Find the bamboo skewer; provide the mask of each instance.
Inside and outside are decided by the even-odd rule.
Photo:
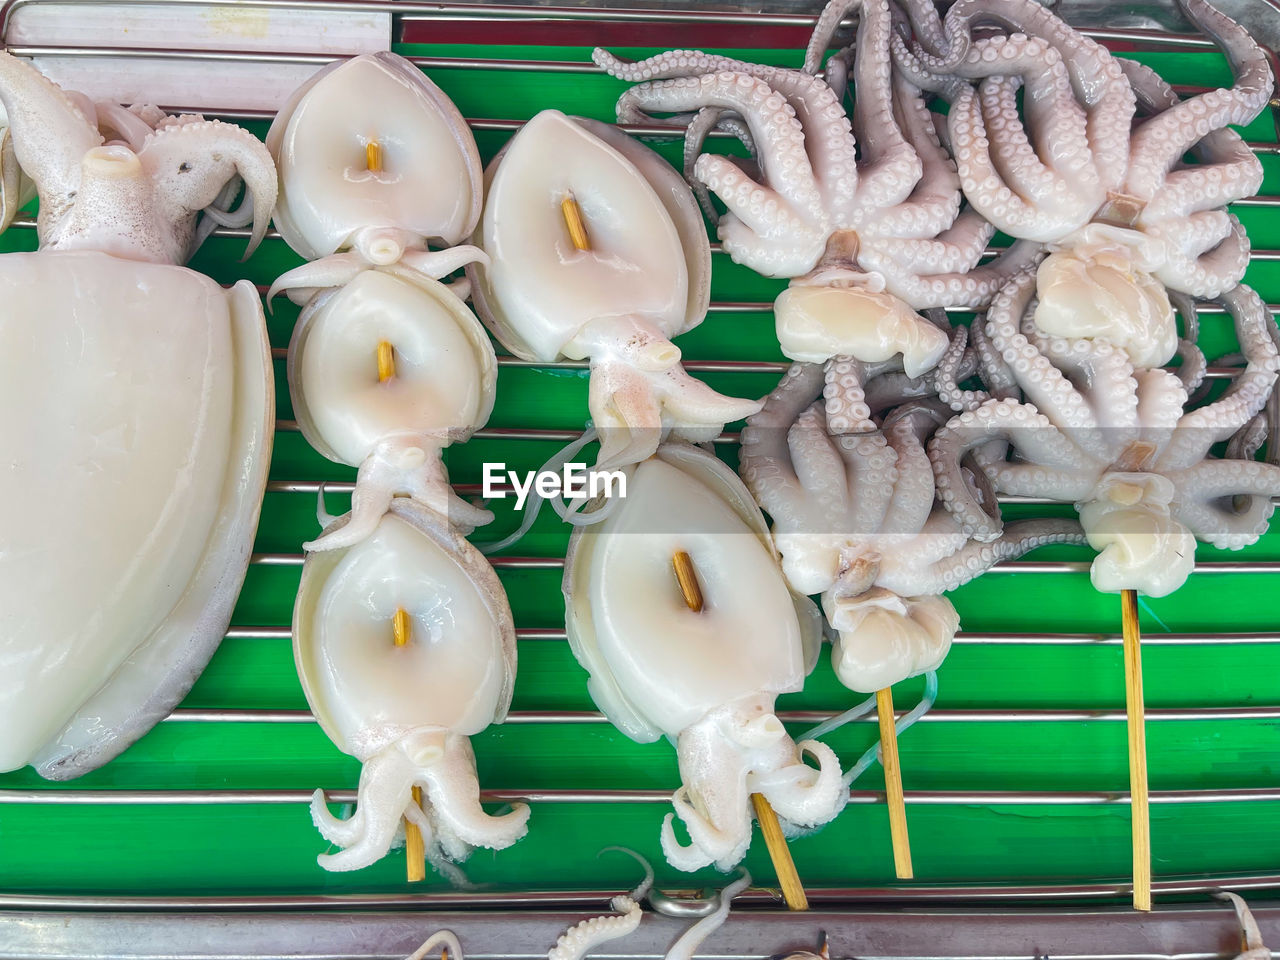
[[[420,829],[406,818],[404,825],[407,881],[413,883],[425,880],[425,845]],[[411,622],[407,611],[398,607],[392,619],[393,642],[396,647],[405,647],[411,638]],[[422,800],[422,792],[420,787],[414,786],[412,790],[412,802],[420,807]]]
[[[895,870],[898,879],[913,879],[913,871],[895,723],[895,715],[891,687],[876,691],[876,702],[889,817]]]
[[[776,813],[762,794],[752,793],[750,799],[778,879],[784,899],[789,909],[799,911],[808,909],[808,901]],[[686,551],[678,551],[673,555],[672,564],[676,579],[685,603],[692,612],[701,613],[704,607],[704,599],[692,559]]]
[[[385,340],[378,342],[376,350],[376,357],[379,383],[384,383],[393,378],[396,372],[395,367],[394,350],[392,344]]]
[[[568,195],[561,201],[561,209],[571,241],[576,250],[586,251],[591,249],[589,238],[580,208],[572,195]]]
[[[1122,623],[1130,779],[1133,867],[1133,905],[1136,910],[1150,911],[1152,907],[1151,882],[1151,847],[1143,688],[1140,645],[1141,641],[1136,590],[1124,590],[1121,594]]]

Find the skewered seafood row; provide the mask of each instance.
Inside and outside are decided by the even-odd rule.
[[[456,243],[471,232],[480,213],[480,166],[474,141],[452,103],[409,62],[386,53],[356,58],[316,74],[279,114],[267,138],[280,166],[281,206],[276,219],[285,238],[300,254],[321,257],[280,277],[275,286],[305,304],[289,347],[289,384],[300,427],[313,446],[330,459],[360,467],[350,513],[336,521],[321,512],[322,534],[308,548],[292,624],[297,670],[314,713],[334,744],[363,763],[355,813],[345,821],[332,816],[319,789],[311,805],[316,827],[343,851],[318,858],[327,870],[359,870],[385,855],[399,835],[402,819],[422,836],[424,856],[443,871],[477,846],[505,848],[525,834],[529,809],[523,804],[498,817],[482,809],[470,737],[506,717],[516,670],[515,633],[508,602],[493,569],[463,536],[491,516],[453,494],[440,455],[446,444],[465,439],[488,419],[494,400],[497,361],[479,321],[465,308],[466,280],[446,286],[437,279],[485,254],[471,246],[428,251],[427,241]],[[346,109],[358,94],[361,109]]]
[[[1238,283],[1248,259],[1248,240],[1235,217],[1218,207],[1256,191],[1262,172],[1257,160],[1227,123],[1250,121],[1265,103],[1272,79],[1262,51],[1239,27],[1199,0],[1187,0],[1183,12],[1223,46],[1238,78],[1235,86],[1182,101],[1150,70],[1114,57],[1037,6],[1013,3],[992,14],[962,2],[922,35],[947,37],[948,55],[897,52],[917,71],[927,65],[952,101],[952,140],[969,199],[1009,233],[1048,242],[1051,256],[1010,282],[991,305],[982,329],[1012,388],[1001,397],[960,390],[945,358],[938,371],[943,393],[961,414],[935,436],[931,449],[943,501],[967,533],[984,542],[1000,535],[1000,527],[980,506],[981,495],[959,472],[959,458],[994,439],[1008,443],[1013,456],[983,463],[987,481],[997,492],[1075,502],[1096,558],[1090,573],[1099,590],[1135,589],[1157,597],[1178,589],[1194,565],[1195,538],[1229,550],[1248,546],[1264,532],[1280,487],[1280,469],[1248,458],[1212,456],[1211,447],[1255,428],[1280,370],[1273,320],[1256,293]],[[1246,366],[1223,396],[1201,407],[1190,402],[1205,366],[1197,344],[1177,337],[1171,292],[1218,299],[1232,318]],[[1006,177],[1022,176],[1040,186],[1014,201],[982,179],[991,150],[1003,160]],[[1046,92],[1021,121],[1006,101],[1022,82]],[[970,40],[969,26],[992,19],[1024,33]],[[1014,142],[1030,136],[1062,170],[1050,170]],[[1184,362],[1174,371],[1158,369],[1177,352]],[[1174,169],[1188,149],[1202,162]],[[930,19],[921,5],[914,9],[918,30]],[[1136,106],[1146,117],[1129,134]],[[1185,301],[1189,329],[1195,326],[1193,305]]]
[[[0,476],[0,663],[0,771],[32,764],[47,779],[71,779],[110,760],[168,714],[195,681],[225,632],[247,566],[267,474],[274,415],[272,374],[260,299],[247,281],[228,290],[182,266],[207,233],[199,214],[247,185],[240,223],[253,222],[249,251],[263,238],[276,198],[275,169],[262,143],[236,126],[194,116],[166,117],[153,107],[133,112],[65,92],[24,63],[0,52],[0,98],[8,124],[0,143],[1,220],[8,223],[31,182],[39,195],[38,252],[0,255],[0,407],[9,466]]]
[[[1185,18],[1221,45],[1237,79],[1233,87],[1208,91],[1183,101],[1166,92],[1155,114],[1135,125],[1135,90],[1164,85],[1148,68],[1113,56],[1032,0],[1014,0],[996,5],[964,0],[950,7],[943,23],[931,3],[908,3],[921,45],[909,50],[900,36],[893,39],[896,61],[916,82],[951,101],[947,129],[965,194],[972,206],[1005,234],[1046,244],[1050,254],[1039,267],[1035,328],[1042,336],[1103,339],[1125,349],[1137,369],[1160,367],[1174,355],[1177,339],[1174,315],[1165,288],[1212,300],[1240,282],[1248,262],[1249,241],[1240,222],[1222,207],[1255,193],[1262,180],[1261,164],[1230,124],[1247,124],[1265,107],[1274,85],[1266,54],[1243,29],[1202,0],[1178,0]],[[1011,31],[973,39],[973,27],[993,24]],[[1192,149],[1203,161],[1189,167],[1180,161]],[[1025,88],[1024,110],[1017,110],[1018,89]]]
[[[774,305],[779,343],[788,358],[816,363],[841,354],[876,363],[901,353],[908,376],[917,376],[934,366],[948,347],[944,334],[914,312],[927,307],[981,307],[1035,251],[1021,244],[987,267],[977,264],[993,231],[989,223],[973,211],[961,211],[960,179],[940,142],[919,88],[891,68],[889,41],[894,18],[887,0],[835,1],[824,11],[810,45],[805,71],[758,65],[692,51],[676,51],[628,64],[599,49],[593,55],[597,64],[616,77],[637,83],[618,100],[617,113],[620,122],[670,123],[686,127],[686,175],[701,194],[727,254],[762,275],[792,279]],[[746,165],[728,157],[698,153],[705,133],[729,114],[735,118],[731,126],[750,147],[754,161]],[[836,89],[817,74],[822,53],[843,15],[859,11],[858,38],[829,75]],[[842,105],[845,73],[852,74],[857,93],[852,125]],[[714,193],[729,209],[721,216],[711,204],[706,192]]]
[[[1005,525],[998,540],[983,543],[968,535],[935,497],[934,475],[925,447],[951,411],[936,399],[913,399],[886,410],[878,420],[867,400],[867,389],[889,364],[871,365],[837,357],[824,365],[794,364],[743,433],[740,472],[750,491],[773,520],[772,533],[790,588],[805,595],[820,594],[827,619],[837,633],[832,652],[832,664],[840,681],[852,690],[869,693],[889,687],[906,678],[937,669],[948,652],[960,619],[943,594],[979,575],[996,562],[1017,557],[1042,544],[1084,541],[1080,525],[1071,520],[1029,519]],[[988,498],[980,506],[998,518],[998,507]]]
[[[665,443],[652,458],[627,468],[627,495],[603,521],[574,532],[566,561],[564,584],[567,634],[575,656],[591,675],[587,685],[595,703],[624,734],[641,743],[667,736],[675,743],[682,782],[661,830],[662,851],[677,869],[692,870],[712,864],[726,871],[743,857],[751,838],[752,793],[762,793],[785,823],[809,828],[830,822],[848,801],[837,759],[828,746],[815,741],[793,742],[772,710],[776,695],[799,690],[814,664],[821,639],[820,615],[809,600],[788,590],[760,510],[735,474],[717,458],[685,443]],[[672,826],[677,815],[688,831],[691,843],[681,844]],[[803,762],[803,753],[818,761],[816,769]],[[700,600],[692,606],[687,598],[692,590]]]
[[[704,442],[720,434],[726,424],[759,410],[759,402],[723,397],[683,371],[680,350],[670,339],[702,323],[709,301],[711,262],[707,236],[693,198],[677,173],[662,158],[609,125],[547,109],[528,121],[491,163],[485,174],[485,209],[473,239],[489,256],[468,266],[477,312],[500,342],[519,357],[547,362],[563,358],[590,360],[589,415],[602,442],[596,468],[609,469],[645,460],[666,437]]]

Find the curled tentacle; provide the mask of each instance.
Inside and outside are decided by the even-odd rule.
[[[441,840],[447,846],[484,847],[499,850],[510,846],[526,834],[530,808],[524,803],[513,804],[509,812],[497,816],[486,813],[481,805],[474,755],[468,738],[450,732],[445,741],[441,758],[419,770],[418,779],[425,787],[424,793],[430,802]]]
[[[474,506],[458,497],[451,488],[439,451],[442,442],[437,438],[400,436],[382,441],[360,466],[352,499],[352,510],[348,520],[341,526],[326,530],[320,537],[303,545],[305,550],[314,551],[344,548],[356,544],[372,533],[396,496],[407,496],[449,519],[453,527],[465,534],[493,519],[492,512]]]
[[[717,929],[722,925],[728,915],[732,899],[751,884],[750,874],[742,868],[740,877],[725,887],[719,894],[716,909],[710,914],[700,919],[681,935],[666,954],[665,960],[692,960],[701,944]]]
[[[1237,340],[1246,359],[1245,370],[1237,376],[1222,397],[1208,405],[1189,412],[1180,420],[1174,437],[1162,452],[1158,464],[1163,470],[1184,468],[1204,458],[1212,445],[1227,439],[1242,428],[1263,409],[1274,388],[1280,369],[1280,357],[1272,329],[1275,325],[1265,304],[1251,288],[1241,285],[1220,298],[1234,322]]]
[[[548,954],[548,960],[582,960],[596,947],[606,942],[626,936],[638,928],[643,915],[640,902],[647,894],[652,885],[654,877],[651,866],[638,853],[621,847],[607,848],[625,853],[640,862],[645,871],[645,878],[632,892],[613,897],[610,904],[616,915],[588,918],[571,927],[562,934]]]
[[[1180,0],[1180,6],[1187,19],[1221,46],[1232,68],[1235,81],[1233,87],[1215,89],[1170,106],[1142,124],[1133,135],[1128,172],[1125,181],[1126,191],[1139,195],[1164,182],[1165,175],[1187,150],[1208,134],[1232,124],[1243,125],[1251,122],[1266,105],[1273,90],[1273,78],[1266,54],[1247,32],[1203,0]]]
[[[930,459],[933,463],[939,498],[967,535],[985,543],[1000,536],[1001,524],[996,503],[986,503],[965,475],[961,462],[967,454],[994,439],[1007,441],[1027,459],[1037,464],[1063,469],[1077,468],[1082,460],[1082,453],[1067,437],[1033,406],[1006,400],[991,400],[975,410],[960,414],[934,435],[929,446]]]
[[[1171,511],[1173,517],[1183,524],[1197,537],[1219,548],[1237,550],[1254,543],[1265,532],[1274,507],[1273,499],[1280,496],[1280,467],[1250,460],[1206,459],[1184,470],[1168,474],[1180,494]]]

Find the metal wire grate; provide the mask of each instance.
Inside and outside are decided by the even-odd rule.
[[[0,911],[78,907],[86,910],[253,909],[384,907],[414,905],[511,907],[566,907],[605,900],[617,890],[535,891],[521,886],[473,893],[372,893],[357,887],[294,895],[269,892],[245,896],[24,892],[22,875],[0,875]],[[126,6],[198,5],[275,10],[373,10],[394,13],[397,39],[409,23],[474,22],[478,29],[527,21],[670,24],[675,47],[681,24],[737,24],[771,27],[810,26],[812,14],[663,8],[640,10],[587,7],[562,8],[343,0],[123,0]],[[0,830],[7,810],[135,806],[141,808],[306,804],[311,790],[228,785],[186,789],[30,784],[0,777]],[[831,883],[814,885],[810,897],[820,904],[845,904],[886,900],[967,904],[996,901],[1105,899],[1124,894],[1124,883],[1029,883],[1016,878],[1004,885],[957,883],[883,886]],[[1085,789],[915,789],[905,794],[912,807],[1122,807],[1129,802],[1125,791]],[[1124,721],[1123,710],[1040,706],[1033,708],[938,708],[923,718],[929,726],[991,725],[1009,728],[1028,723],[1118,724]],[[19,46],[6,49],[19,56],[325,64],[330,56],[76,46]],[[642,788],[536,786],[487,790],[484,798],[495,803],[523,799],[539,805],[652,805],[669,801],[670,783]],[[580,60],[412,54],[411,59],[426,70],[494,72],[519,76],[599,74],[594,64]],[[957,636],[958,647],[998,646],[1018,651],[1060,647],[1115,649],[1120,636],[1107,632],[982,629]],[[1280,805],[1275,756],[1259,757],[1259,782],[1245,787],[1152,790],[1152,803],[1169,807],[1205,804]],[[289,725],[315,725],[307,710],[188,706],[175,711],[164,726],[184,728],[263,725],[263,738]],[[1153,725],[1221,722],[1228,738],[1232,722],[1249,722],[1280,731],[1280,704],[1246,703],[1147,709]],[[1149,634],[1147,645],[1174,648],[1280,647],[1280,632],[1256,629],[1234,632],[1191,630]],[[1202,53],[1213,45],[1205,39],[1144,28],[1088,30],[1097,39],[1129,49]],[[1248,875],[1207,875],[1191,880],[1157,879],[1155,890],[1167,896],[1195,894],[1229,882],[1235,890],[1280,891],[1280,850],[1276,851],[1276,870]],[[514,727],[592,729],[608,726],[602,715],[587,709],[515,709],[507,722]],[[498,425],[478,431],[473,441],[561,443],[577,437],[581,424],[568,418],[561,425]],[[696,356],[685,367],[700,374],[776,377],[788,366],[779,360]],[[349,494],[352,480],[317,475],[283,476],[275,469],[267,494],[297,500],[319,493]],[[1201,559],[1195,577],[1280,574],[1280,559],[1252,554],[1243,559]],[[1080,574],[1089,562],[1076,559],[1034,559],[999,565],[997,573],[1027,575]],[[500,556],[493,563],[503,574],[550,573],[557,584],[564,560],[555,556]],[[715,299],[710,308],[710,324],[770,311],[768,299]],[[525,370],[581,378],[585,363],[539,363],[503,356],[498,360],[505,373]],[[242,625],[239,618],[227,635],[230,641],[287,642],[290,632],[284,625]],[[518,629],[520,645],[564,646],[564,631],[533,620]],[[261,550],[251,561],[258,568],[298,568],[303,558],[297,550]],[[476,132],[508,135],[523,121],[489,115],[467,119]],[[788,723],[813,724],[832,715],[832,710],[782,710],[779,715]],[[8,0],[0,20],[4,31],[25,6],[71,0]],[[1238,205],[1263,215],[1280,206],[1280,195],[1266,195]],[[270,233],[267,273],[289,256],[275,232]],[[857,788],[850,802],[861,807],[882,804],[882,792]],[[660,141],[677,135],[663,127],[630,127],[628,131]],[[212,114],[248,122],[267,119],[261,112],[231,110]],[[1280,263],[1280,247],[1253,250],[1256,264]],[[1265,159],[1280,155],[1278,143],[1255,139],[1251,146]],[[279,332],[291,316],[286,310],[273,327],[277,361],[284,357]],[[462,494],[478,494],[473,477],[454,471]],[[220,229],[214,235],[227,241],[245,237],[249,231]],[[284,416],[277,423],[278,434],[297,432],[296,423]],[[1208,376],[1221,380],[1235,375],[1231,367],[1213,367]],[[330,791],[335,802],[351,802],[353,790]],[[19,232],[34,228],[32,217],[15,220]],[[1202,311],[1207,320],[1222,315],[1212,304]],[[738,436],[729,432],[719,440],[731,448]],[[1276,125],[1280,129],[1280,101],[1272,101]],[[767,893],[756,892],[755,902],[772,902]],[[278,597],[282,611],[292,598]]]

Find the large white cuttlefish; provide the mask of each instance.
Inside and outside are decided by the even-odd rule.
[[[848,799],[836,756],[816,740],[794,743],[773,711],[776,695],[799,690],[814,663],[821,632],[820,615],[809,600],[788,590],[760,511],[735,473],[713,456],[684,443],[668,443],[650,458],[627,469],[626,495],[602,522],[575,531],[567,557],[564,583],[567,633],[575,655],[590,673],[589,689],[596,704],[622,732],[641,743],[667,736],[676,746],[682,783],[661,831],[662,848],[677,869],[692,870],[713,864],[726,871],[744,856],[751,837],[752,793],[762,793],[788,827],[815,827],[833,819]],[[687,827],[691,844],[681,844],[672,828],[674,815]],[[804,762],[803,753],[818,761],[815,769]]]
[[[272,376],[260,301],[251,285],[243,281],[230,290],[182,266],[204,234],[196,220],[240,176],[252,206],[252,250],[265,233],[276,197],[275,169],[263,144],[236,126],[191,116],[141,121],[137,141],[104,141],[92,104],[65,93],[27,64],[0,52],[0,99],[8,118],[12,155],[39,193],[38,252],[0,255],[0,441],[7,463],[0,475],[0,771],[32,764],[48,779],[69,779],[105,763],[163,718],[188,690],[223,637],[248,562],[266,477],[274,413]]]

